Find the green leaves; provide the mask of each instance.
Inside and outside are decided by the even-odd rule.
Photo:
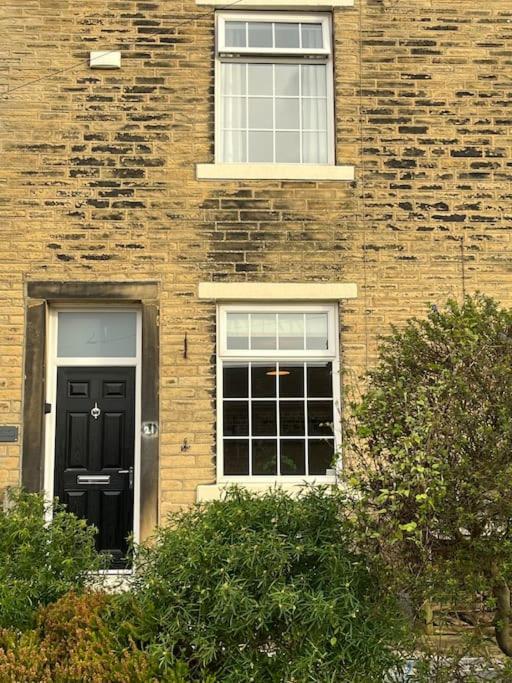
[[[450,300],[443,310],[430,311],[424,320],[412,319],[382,342],[378,364],[368,377],[366,392],[353,408],[351,421],[346,426],[346,460],[354,466],[346,481],[350,490],[355,524],[361,544],[389,559],[393,576],[411,591],[439,598],[457,592],[459,601],[476,589],[488,593],[490,589],[490,566],[494,559],[508,580],[512,579],[512,498],[510,494],[512,469],[512,312],[486,297],[478,295],[465,299],[462,306]]]
[[[159,531],[151,546],[139,549],[133,594],[120,597],[125,602],[127,613],[136,613],[134,630],[160,661],[162,674],[179,660],[190,661],[191,673],[201,679],[210,674],[226,683],[279,682],[381,681],[394,659],[393,650],[403,635],[395,603],[381,591],[373,560],[360,556],[354,548],[352,530],[345,517],[346,501],[340,493],[311,488],[294,500],[278,489],[259,496],[239,489],[230,490],[227,498],[171,517],[169,527]]]
[[[94,540],[95,530],[58,505],[53,506],[53,515],[49,523],[46,518],[47,507],[42,496],[12,491],[4,509],[0,511],[0,628],[29,628],[33,623],[35,609],[40,605],[47,605],[71,589],[80,591],[86,584],[88,572],[104,567],[104,558],[97,554]]]

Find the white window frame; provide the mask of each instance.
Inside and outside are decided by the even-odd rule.
[[[50,502],[54,497],[54,479],[57,399],[57,371],[59,367],[135,367],[135,406],[134,483],[133,533],[135,544],[140,542],[141,493],[140,486],[141,458],[141,430],[142,338],[142,313],[139,306],[132,304],[97,305],[77,302],[77,303],[51,305],[48,310],[48,327],[46,351],[46,386],[45,401],[51,405],[52,409],[45,417],[44,496]],[[84,313],[109,312],[136,312],[136,354],[132,357],[58,357],[58,316],[60,312]],[[115,575],[132,574],[132,569],[109,570],[102,573]]]
[[[240,55],[262,55],[271,57],[276,56],[285,56],[294,55],[302,57],[313,56],[320,56],[328,58],[332,52],[331,23],[329,13],[314,13],[300,14],[264,12],[217,12],[216,47],[217,54]],[[252,22],[301,23],[321,24],[324,48],[275,48],[241,47],[231,48],[225,44],[225,25],[227,21]]]
[[[284,167],[309,168],[307,167],[323,168],[335,166],[335,124],[332,17],[329,13],[292,14],[288,12],[216,12],[215,64],[215,165],[223,166]],[[221,63],[243,63],[321,63],[326,65],[327,79],[327,163],[308,163],[302,162],[290,163],[269,161],[265,162],[225,162],[222,157],[222,100]],[[262,21],[288,23],[321,23],[323,27],[324,48],[320,49],[311,48],[306,51],[301,48],[225,48],[225,21]]]
[[[341,458],[335,464],[331,475],[301,475],[297,476],[285,475],[224,475],[223,374],[224,363],[268,362],[270,360],[283,363],[290,362],[332,362],[333,396],[333,422],[334,452],[339,454],[341,450],[341,385],[338,304],[281,304],[277,302],[272,304],[217,304],[217,362],[216,366],[217,382],[217,484],[237,483],[246,484],[270,484],[278,482],[282,484],[319,483],[335,483],[336,473],[341,467]],[[328,312],[328,350],[227,350],[226,345],[226,317],[228,312],[300,312]]]

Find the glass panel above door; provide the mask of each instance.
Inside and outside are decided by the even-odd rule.
[[[132,358],[136,356],[137,350],[137,315],[135,311],[112,312],[86,311],[58,312],[58,325],[57,356],[61,358]]]

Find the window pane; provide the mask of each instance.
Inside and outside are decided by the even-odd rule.
[[[276,385],[277,381],[275,365],[263,365],[253,364],[251,370],[251,390],[253,398],[274,398],[276,395]]]
[[[246,147],[247,133],[244,131],[223,131],[223,161],[230,163],[245,162],[247,159]]]
[[[252,461],[253,475],[277,475],[277,442],[274,440],[254,440],[252,444]]]
[[[305,444],[304,440],[282,440],[280,446],[281,474],[284,475],[305,475]]]
[[[275,68],[276,90],[276,96],[299,96],[299,65],[276,64]]]
[[[248,402],[244,401],[224,401],[223,425],[224,429],[224,436],[249,436],[248,406]]]
[[[303,130],[325,131],[327,128],[327,118],[326,99],[314,98],[302,99]]]
[[[254,96],[258,95],[268,96],[272,96],[273,92],[273,68],[272,64],[248,64],[248,94]]]
[[[300,34],[299,29],[300,27],[298,23],[287,23],[275,22],[275,48],[300,48]]]
[[[249,132],[249,162],[273,162],[273,132]]]
[[[324,65],[304,65],[301,67],[302,79],[302,96],[326,96],[327,92],[326,77],[326,71],[327,67]]]
[[[281,401],[279,406],[280,414],[280,432],[281,436],[301,436],[305,434],[304,401]]]
[[[285,163],[300,163],[300,136],[299,132],[276,132],[276,162]]]
[[[332,468],[334,459],[334,441],[331,439],[327,440],[309,440],[308,444],[309,456],[309,475],[320,475],[325,476],[327,470]]]
[[[224,475],[249,475],[249,444],[248,440],[224,440]]]
[[[298,98],[276,98],[276,129],[300,129],[300,113],[299,104],[300,102]]]
[[[307,377],[308,397],[313,398],[325,398],[332,397],[332,392],[333,388],[332,381],[332,363],[318,364],[307,364]]]
[[[227,313],[227,348],[230,350],[243,350],[249,348],[249,317],[247,313]]]
[[[303,364],[297,365],[286,365],[280,364],[279,383],[279,394],[281,398],[300,397],[304,397],[304,368]]]
[[[308,401],[308,432],[309,436],[333,436],[333,405],[332,401]]]
[[[276,313],[253,313],[251,316],[251,349],[259,350],[266,349],[276,349]]]
[[[224,365],[223,370],[223,393],[225,398],[248,398],[248,365]]]
[[[273,129],[273,102],[272,98],[249,98],[249,128],[254,129]]]
[[[272,22],[249,22],[248,29],[249,38],[248,43],[249,47],[273,47],[272,26]]]
[[[328,137],[326,132],[303,132],[303,163],[328,163],[328,145],[327,141]]]
[[[307,48],[323,48],[323,39],[322,24],[313,24],[307,23],[301,25],[302,35],[302,47]]]
[[[252,403],[252,434],[256,436],[275,436],[277,432],[276,407],[276,403],[272,401],[257,401]]]
[[[239,97],[223,97],[222,127],[230,129],[235,128],[247,128],[246,109],[246,99]]]
[[[136,356],[136,312],[87,312],[59,312],[58,317],[58,349],[57,353],[59,357],[128,357],[132,358]]]
[[[222,63],[222,93],[226,95],[246,95],[246,65],[237,63]]]
[[[304,313],[279,313],[279,348],[288,350],[293,349],[304,349]]]
[[[225,43],[227,47],[246,47],[246,22],[227,21],[225,24]]]
[[[328,313],[308,313],[306,316],[306,348],[309,350],[328,350]]]

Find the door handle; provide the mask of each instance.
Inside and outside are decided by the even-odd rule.
[[[124,469],[118,470],[118,474],[128,474],[129,478],[129,489],[133,491],[134,481],[134,469],[132,465],[129,469]]]

